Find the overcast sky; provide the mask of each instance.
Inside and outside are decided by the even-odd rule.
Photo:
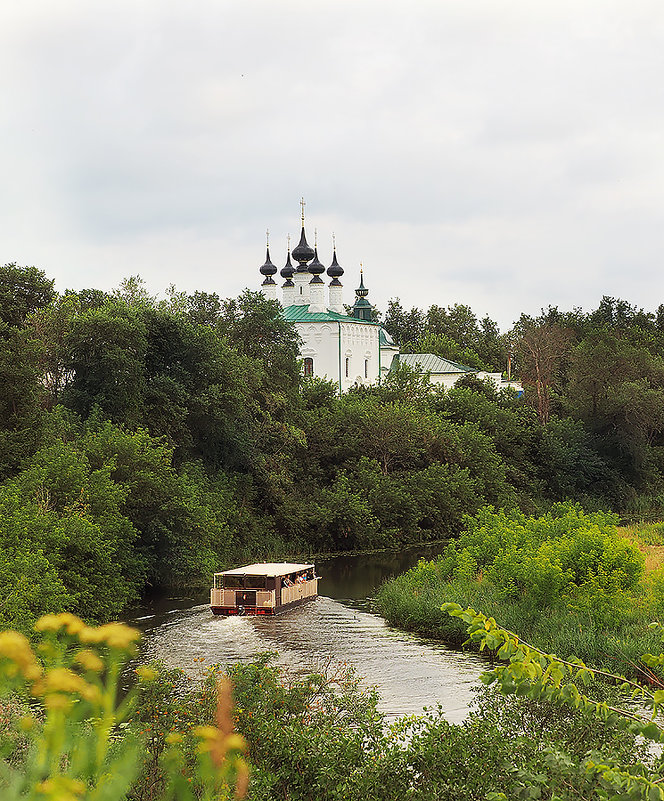
[[[0,9],[0,261],[38,266],[56,281],[56,288],[113,288],[126,276],[140,274],[155,294],[173,283],[180,289],[215,291],[225,298],[259,286],[268,227],[273,261],[283,267],[288,232],[298,243],[301,195],[305,197],[309,241],[317,227],[320,259],[329,266],[333,231],[349,302],[363,263],[371,300],[384,310],[388,299],[398,296],[406,307],[463,303],[509,327],[522,311],[536,314],[543,305],[595,307],[605,293],[653,311],[664,299],[664,8],[662,0],[400,0],[193,0],[93,0],[3,0]]]

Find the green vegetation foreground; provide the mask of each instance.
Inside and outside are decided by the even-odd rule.
[[[93,629],[71,614],[48,615],[38,621],[35,649],[23,635],[12,631],[0,632],[0,793],[4,801],[228,801],[246,796],[252,801],[404,801],[476,801],[483,798],[620,799],[627,801],[662,799],[661,776],[662,760],[648,751],[640,733],[658,741],[664,734],[656,723],[631,727],[580,702],[551,707],[572,693],[560,687],[561,668],[537,674],[538,656],[482,617],[457,609],[453,611],[471,625],[471,637],[492,647],[511,648],[511,661],[497,681],[504,692],[516,693],[517,679],[523,696],[506,698],[491,689],[480,694],[476,709],[462,725],[449,724],[438,710],[387,725],[376,709],[377,698],[345,667],[297,678],[285,676],[266,655],[254,664],[209,669],[196,683],[177,670],[166,670],[157,664],[138,668],[139,684],[129,696],[116,700],[121,663],[132,653],[139,632],[115,622]],[[533,667],[532,682],[523,666]]]

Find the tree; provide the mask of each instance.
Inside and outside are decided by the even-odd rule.
[[[44,419],[41,407],[43,395],[38,379],[38,353],[34,343],[29,339],[27,331],[0,322],[0,414],[0,479],[13,474],[38,446]]]
[[[156,304],[156,296],[151,295],[148,290],[145,281],[138,275],[134,275],[126,278],[122,280],[119,287],[112,292],[112,296],[117,299],[134,308],[154,307]]]
[[[246,291],[237,298],[224,301],[217,325],[218,332],[240,353],[258,361],[264,366],[266,385],[272,392],[297,390],[300,380],[299,355],[299,338],[292,324],[283,319],[279,302],[264,299],[262,293]]]
[[[218,322],[222,309],[222,303],[217,293],[210,293],[197,291],[187,297],[187,313],[191,321],[196,324],[201,325],[214,326]]]
[[[654,463],[654,447],[662,444],[664,433],[664,362],[661,357],[651,355],[647,349],[637,347],[609,331],[598,330],[587,337],[573,350],[570,367],[570,379],[567,395],[567,403],[574,416],[582,420],[600,439],[603,451],[621,466],[621,472],[630,478],[647,485],[649,481],[659,481]]]
[[[77,611],[88,619],[107,620],[117,616],[130,600],[134,600],[142,588],[144,563],[133,547],[137,532],[121,511],[126,492],[110,478],[110,466],[106,464],[95,470],[80,450],[73,445],[56,442],[39,451],[19,474],[0,488],[0,549],[5,553],[14,554],[17,566],[26,560],[20,554],[40,551],[50,567],[47,574],[55,573],[58,577],[54,591],[46,594],[52,611],[63,611],[53,607],[59,597],[66,609]]]
[[[92,309],[76,317],[66,338],[68,357],[65,367],[73,376],[64,397],[64,402],[84,417],[88,416],[94,405],[98,405],[112,420],[129,424],[137,424],[142,419],[143,411],[142,404],[145,378],[143,368],[147,345],[147,331],[138,311],[117,300],[111,300],[99,308]]]
[[[10,263],[0,267],[0,320],[10,326],[21,327],[28,315],[48,305],[54,297],[53,281],[46,278],[44,272],[34,267],[21,267],[14,263]]]
[[[69,336],[74,320],[80,312],[80,302],[77,294],[70,293],[57,297],[47,306],[34,312],[28,319],[32,335],[39,345],[38,356],[38,368],[41,375],[41,382],[46,392],[46,407],[51,409],[59,402],[63,391],[72,374],[67,367],[69,352]]]
[[[572,335],[570,331],[555,324],[549,325],[540,325],[528,317],[523,316],[515,328],[516,346],[520,377],[525,387],[535,392],[535,404],[540,422],[544,424],[548,422],[551,412],[551,393],[556,388],[563,364],[570,350],[572,343]]]
[[[390,299],[388,303],[388,309],[385,318],[384,327],[395,339],[402,346],[416,342],[422,335],[425,329],[425,318],[422,311],[414,307],[407,314],[401,305],[400,301],[397,297],[396,299]]]

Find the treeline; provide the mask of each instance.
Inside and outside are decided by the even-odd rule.
[[[596,309],[586,313],[577,307],[568,313],[551,306],[536,317],[523,314],[510,331],[501,335],[495,322],[488,317],[478,320],[469,307],[457,304],[446,309],[433,305],[426,312],[415,307],[406,313],[398,300],[390,301],[384,324],[407,352],[429,352],[480,369],[505,372],[510,363],[513,377],[522,380],[526,404],[533,410],[542,426],[556,429],[568,445],[568,457],[577,479],[567,485],[559,451],[545,480],[560,498],[578,499],[574,485],[591,487],[591,494],[608,500],[609,506],[625,515],[661,517],[663,502],[661,495],[664,466],[664,303],[652,314],[621,300],[605,296]],[[511,449],[522,464],[521,439],[512,439]]]
[[[477,321],[465,306],[427,314],[415,348],[471,363],[463,354],[472,349],[478,366],[495,368],[510,350],[527,390],[525,400],[469,378],[446,392],[402,367],[380,387],[362,388],[337,398],[333,384],[301,378],[296,330],[281,318],[279,305],[249,291],[230,301],[202,291],[189,295],[170,288],[165,301],[149,296],[139,278],[128,279],[110,295],[94,289],[56,294],[52,282],[38,269],[7,265],[0,269],[0,582],[0,624],[27,628],[42,612],[70,610],[92,620],[108,620],[150,586],[206,585],[212,572],[238,562],[316,552],[389,546],[450,536],[461,529],[463,517],[486,505],[538,514],[558,500],[574,499],[590,509],[612,509],[627,514],[660,509],[664,369],[659,355],[664,314],[650,315],[609,299],[595,313],[562,315],[551,308],[538,319],[522,318],[510,335],[501,335],[491,320]],[[407,342],[393,302],[384,323],[393,335]]]

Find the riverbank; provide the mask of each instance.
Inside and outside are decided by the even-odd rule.
[[[661,651],[660,634],[648,626],[664,614],[664,551],[661,527],[618,529],[612,516],[599,513],[586,515],[574,507],[560,507],[539,519],[487,510],[469,523],[468,529],[435,560],[424,560],[407,572],[380,587],[375,606],[390,624],[436,638],[458,647],[465,639],[465,630],[460,621],[439,611],[445,601],[473,607],[496,619],[499,624],[546,651],[581,658],[589,664],[649,680],[640,663],[642,653]]]

